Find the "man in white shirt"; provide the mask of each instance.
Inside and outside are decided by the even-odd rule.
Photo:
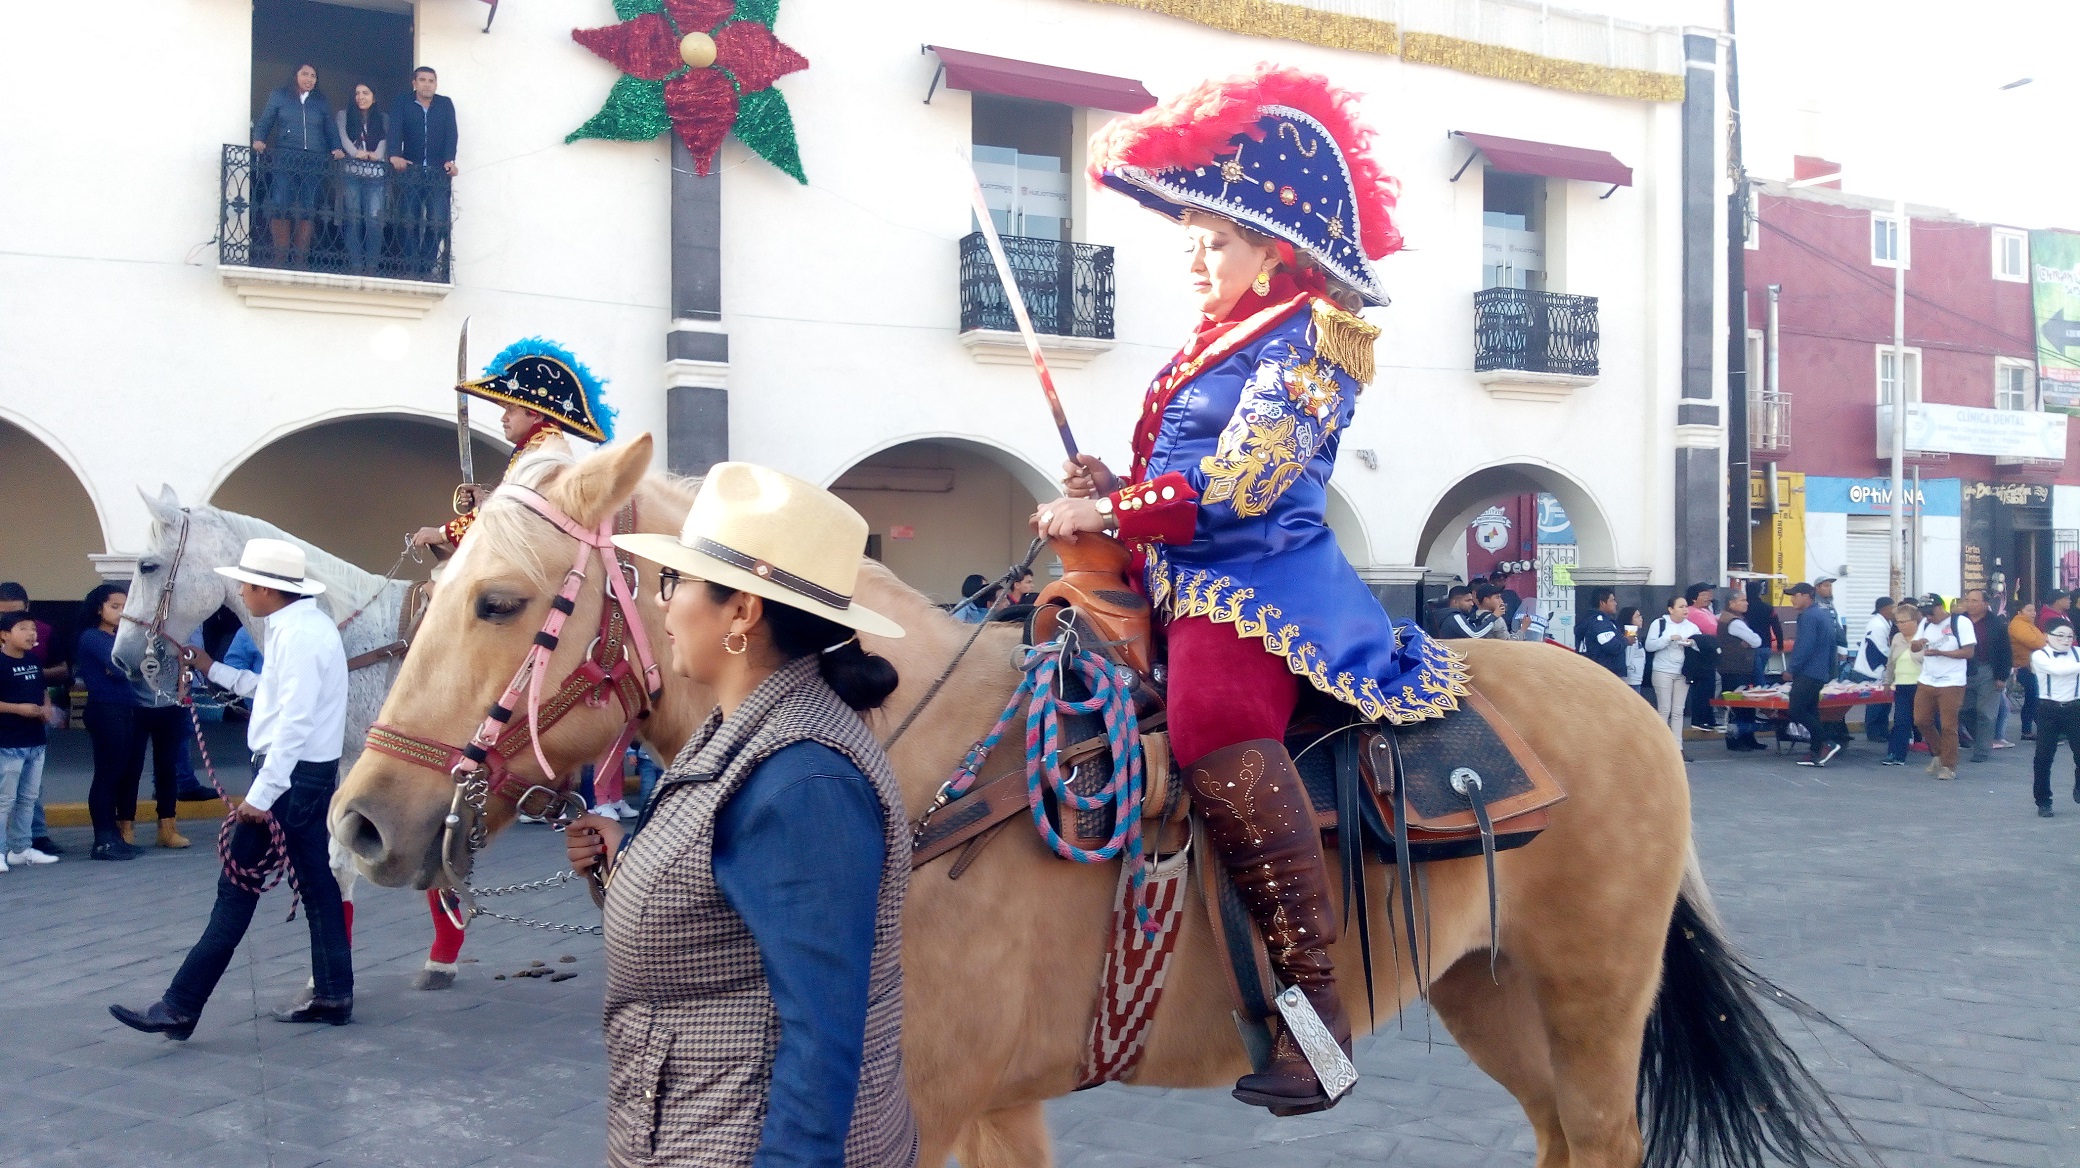
[[[1893,627],[1893,600],[1889,597],[1881,597],[1875,602],[1873,614],[1868,618],[1856,654],[1849,663],[1852,675],[1866,680],[1882,681],[1886,673]],[[1864,707],[1866,735],[1869,742],[1886,743],[1890,736],[1890,708],[1879,704]]]
[[[2037,743],[2033,765],[2034,776],[2033,793],[2040,817],[2053,817],[2050,772],[2062,736],[2074,754],[2076,773],[2074,799],[2080,803],[2080,650],[2075,649],[2073,629],[2069,624],[2054,624],[2047,633],[2047,645],[2032,652],[2029,664],[2037,684]]]
[[[1908,649],[1923,656],[1921,677],[1915,696],[1914,718],[1924,740],[1931,744],[1930,773],[1941,779],[1954,779],[1958,745],[1958,727],[1965,696],[1967,662],[1974,654],[1977,642],[1974,624],[1961,613],[1948,611],[1943,597],[1931,593],[1922,604],[1925,617]]]
[[[305,578],[305,555],[299,546],[274,539],[249,540],[238,566],[215,571],[240,582],[240,596],[252,615],[265,621],[264,676],[214,663],[206,652],[189,646],[182,654],[184,664],[205,670],[211,682],[254,700],[247,739],[254,756],[255,778],[237,808],[230,862],[249,873],[260,866],[271,844],[270,820],[280,828],[311,935],[314,993],[307,1003],[274,1012],[277,1021],[344,1024],[351,1019],[353,979],[341,892],[329,866],[327,816],[342,753],[347,689],[346,658],[335,624],[314,599],[325,585]],[[132,1028],[185,1041],[250,923],[260,895],[226,866],[209,923],[162,998],[143,1011],[112,1005],[111,1014]]]

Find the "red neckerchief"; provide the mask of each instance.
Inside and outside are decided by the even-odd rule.
[[[1223,318],[1204,317],[1186,344],[1153,380],[1145,393],[1143,409],[1132,439],[1133,460],[1128,482],[1142,483],[1164,413],[1178,390],[1191,381],[1203,367],[1218,361],[1288,315],[1323,289],[1320,276],[1310,271],[1297,278],[1283,267],[1269,279],[1269,291],[1261,296],[1251,287]]]

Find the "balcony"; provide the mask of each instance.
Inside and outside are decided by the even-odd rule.
[[[222,146],[218,243],[219,273],[250,307],[394,317],[423,317],[452,288],[451,183],[445,175],[416,168],[403,171],[301,150],[254,151],[249,145]]]
[[[1051,365],[1077,369],[1114,347],[1114,255],[1112,247],[1019,236],[1003,236],[1002,243],[1042,349]],[[1024,365],[1029,357],[982,233],[974,232],[960,240],[959,282],[961,310],[960,339],[979,363]]]
[[[1790,418],[1791,395],[1787,392],[1755,389],[1748,393],[1748,430],[1750,451],[1757,454],[1782,455],[1791,451]]]
[[[1599,377],[1598,346],[1598,303],[1595,297],[1500,287],[1484,289],[1475,294],[1476,326],[1475,376],[1499,400],[1564,401],[1574,389],[1591,384]]]

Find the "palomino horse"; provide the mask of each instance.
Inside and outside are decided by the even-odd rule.
[[[1571,792],[1540,839],[1498,857],[1501,953],[1489,978],[1487,890],[1479,858],[1428,865],[1427,951],[1435,1008],[1464,1050],[1518,1099],[1537,1133],[1540,1168],[1630,1168],[1642,1164],[1760,1165],[1766,1148],[1801,1163],[1846,1163],[1831,1124],[1838,1114],[1758,1010],[1750,974],[1725,944],[1692,857],[1686,775],[1665,726],[1618,679],[1575,655],[1527,645],[1474,644],[1467,650],[1476,680]],[[905,915],[905,1061],[926,1166],[955,1155],[970,1168],[1043,1167],[1051,1162],[1042,1103],[1073,1090],[1093,1018],[1119,868],[1058,860],[1030,830],[1002,835],[956,882],[946,856],[914,872]],[[464,743],[532,643],[576,543],[511,499],[491,501],[447,573],[383,714],[385,725],[434,742]],[[332,830],[378,883],[429,886],[442,880],[441,840],[454,786],[448,774],[370,750],[347,779],[332,809]],[[1147,1048],[1132,1083],[1153,1086],[1225,1086],[1247,1067],[1204,909],[1189,907]],[[1019,678],[1010,663],[1018,631],[988,627],[892,754],[913,817],[997,716]],[[523,462],[513,473],[581,526],[596,526],[633,495],[639,530],[676,532],[691,500],[687,484],[646,477],[648,437],[573,464],[550,454]],[[907,639],[867,643],[898,666],[903,684],[870,723],[883,737],[921,698],[970,633],[876,564],[865,567],[858,598],[904,625]],[[1414,1000],[1420,987],[1405,954],[1388,955],[1391,869],[1368,870],[1380,1019]],[[621,729],[620,710],[578,709],[547,732],[546,755],[560,774],[607,746]],[[685,678],[672,678],[641,733],[664,757],[673,757],[712,701]],[[1355,928],[1335,954],[1354,1021],[1368,1018]],[[658,659],[668,660],[651,567],[642,566],[641,600]],[[595,572],[569,620],[576,629],[595,628],[603,598]],[[576,667],[584,638],[565,638],[548,665],[548,686]],[[492,828],[511,822],[512,808],[493,803]],[[525,750],[510,765],[523,772],[536,765]]]

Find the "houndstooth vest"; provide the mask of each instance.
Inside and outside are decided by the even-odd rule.
[[[608,970],[604,1032],[609,1065],[608,1152],[613,1168],[660,1165],[718,1168],[750,1164],[760,1142],[780,1024],[753,936],[722,895],[713,877],[712,852],[716,815],[758,766],[779,749],[808,739],[848,757],[872,782],[883,804],[886,850],[876,917],[861,1077],[846,1149],[846,1168],[910,1168],[918,1152],[901,1060],[902,988],[899,923],[911,865],[907,819],[890,764],[866,726],[822,680],[814,656],[792,661],[759,685],[726,722],[715,711],[682,750],[656,790],[657,809],[620,857],[606,899],[604,923]]]

